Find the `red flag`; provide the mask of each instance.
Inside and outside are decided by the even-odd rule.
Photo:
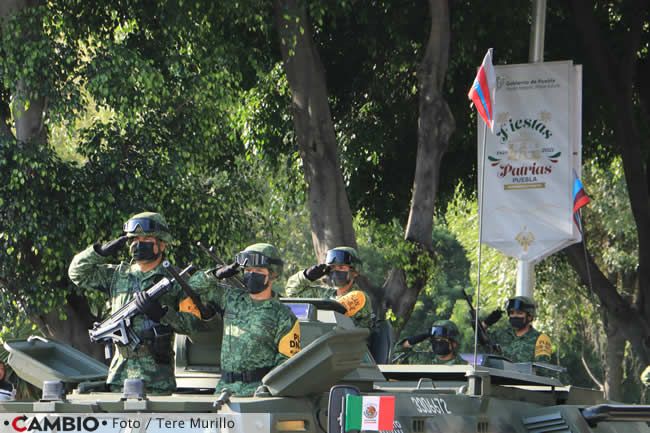
[[[492,132],[494,131],[494,108],[496,85],[496,77],[492,63],[492,48],[490,48],[484,57],[483,62],[478,71],[475,79],[469,91],[468,96],[476,108],[478,113],[483,119],[485,123],[489,126]]]
[[[573,203],[574,201],[573,210],[574,221],[579,229],[582,233],[582,225],[579,210],[580,212],[580,208],[584,206],[590,202],[590,199],[587,195],[585,191],[582,183],[574,171],[573,196]]]

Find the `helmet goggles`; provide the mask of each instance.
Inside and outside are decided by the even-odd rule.
[[[438,338],[442,339],[455,340],[453,333],[447,327],[439,326],[433,326],[431,329],[430,338],[438,339]]]
[[[124,223],[123,230],[126,233],[132,233],[137,232],[139,227],[142,232],[146,233],[163,232],[167,232],[169,231],[168,227],[153,220],[149,218],[133,218]]]
[[[283,266],[283,262],[281,259],[277,259],[271,258],[260,253],[252,251],[243,251],[235,255],[235,260],[240,266],[247,267],[265,267],[267,268],[273,265]]]
[[[506,311],[510,312],[511,311],[515,310],[516,311],[522,311],[527,312],[534,307],[534,306],[520,299],[510,299],[506,304]]]
[[[326,257],[325,263],[328,265],[352,265],[358,261],[354,256],[347,251],[334,249],[328,251]]]

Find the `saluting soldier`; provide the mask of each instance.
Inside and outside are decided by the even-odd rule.
[[[173,333],[191,333],[199,321],[194,315],[179,311],[179,303],[186,301],[179,284],[174,284],[169,291],[156,301],[146,295],[146,290],[168,275],[161,264],[172,238],[167,224],[161,213],[145,212],[132,216],[123,226],[124,235],[103,245],[99,243],[90,246],[73,258],[68,271],[70,279],[79,287],[102,291],[110,296],[111,313],[115,313],[124,305],[134,299],[142,314],[135,317],[132,323],[132,329],[142,342],[136,347],[117,345],[117,350],[110,364],[107,381],[112,391],[121,391],[124,380],[128,378],[139,378],[144,381],[147,394],[163,394],[173,392],[176,387],[173,364]],[[129,263],[114,264],[118,252],[127,244],[133,260]]]
[[[359,268],[362,263],[356,250],[350,247],[342,246],[328,250],[325,263],[317,264],[295,274],[288,279],[286,289],[287,295],[291,297],[320,298],[329,298],[334,299],[343,305],[347,311],[347,316],[351,318],[357,327],[373,328],[374,318],[371,301],[368,295],[358,287],[355,281],[359,274]]]
[[[515,362],[550,362],[552,353],[552,344],[550,338],[545,334],[541,333],[533,327],[532,323],[536,316],[536,304],[531,298],[524,296],[516,296],[507,301],[505,308],[509,317],[510,327],[500,330],[494,332],[492,337],[495,342],[500,345],[504,356]]]
[[[272,284],[282,272],[283,263],[276,248],[272,244],[258,243],[248,247],[237,255],[233,264],[220,268],[215,272],[209,271],[196,273],[189,281],[200,292],[202,298],[223,314],[224,327],[221,351],[221,378],[215,389],[215,394],[227,387],[236,396],[251,396],[261,384],[261,379],[273,368],[297,353],[300,349],[300,325],[292,311],[272,295]],[[221,280],[232,277],[238,273],[243,269],[244,290],[224,284]]]
[[[401,356],[398,356],[398,363],[403,364],[424,364],[447,365],[460,365],[468,363],[458,353],[460,335],[459,331],[455,323],[450,320],[439,320],[434,323],[430,331],[403,339],[398,345],[397,352],[402,352]],[[432,351],[420,351],[416,350],[418,344],[428,339],[431,344]]]

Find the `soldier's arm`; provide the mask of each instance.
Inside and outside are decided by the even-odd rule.
[[[167,311],[160,321],[161,324],[171,326],[175,333],[186,334],[190,334],[203,329],[202,319],[197,310],[190,308],[184,311],[180,310],[183,306],[182,302],[166,302],[163,304],[167,306]]]
[[[225,300],[228,290],[232,290],[233,287],[223,283],[215,277],[211,270],[200,270],[191,277],[188,282],[200,297],[204,304],[211,304],[216,310],[223,310],[225,307]]]
[[[78,286],[82,288],[88,288],[109,293],[113,276],[117,266],[110,263],[111,259],[97,254],[92,245],[81,252],[74,256],[68,270],[68,274],[71,281]]]
[[[168,325],[172,327],[176,333],[189,334],[199,331],[204,330],[206,323],[216,319],[217,314],[224,308],[224,296],[229,287],[218,280],[211,271],[200,270],[191,277],[188,282],[199,296],[204,305],[209,305],[213,310],[217,310],[214,316],[209,318],[201,317],[201,314],[191,298],[186,296],[179,284],[175,284],[171,294],[165,297],[164,301],[168,308],[167,312],[160,321],[163,325]]]
[[[550,339],[547,335],[542,333],[538,337],[535,344],[534,355],[534,361],[539,362],[550,362],[552,353],[552,344]]]
[[[301,270],[289,278],[286,284],[285,289],[286,295],[289,297],[323,297],[323,288],[318,284],[307,279],[304,275],[303,271]]]
[[[286,310],[281,312],[277,326],[276,337],[277,353],[274,361],[274,365],[278,365],[298,353],[301,349],[301,334],[299,321],[289,309],[283,306]]]
[[[217,317],[205,318],[201,317],[198,309],[189,297],[186,297],[180,286],[176,283],[171,293],[163,298],[164,304],[168,306],[168,312],[161,318],[161,323],[172,327],[176,333],[189,334],[205,329],[205,320],[210,321]],[[219,283],[217,279],[208,271],[199,271],[192,276],[188,282],[200,297],[204,304],[211,304],[212,308],[218,310],[222,308],[223,302],[223,296],[227,287]]]

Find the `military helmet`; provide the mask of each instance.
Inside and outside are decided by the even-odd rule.
[[[442,337],[447,338],[451,340],[458,341],[460,334],[458,328],[454,322],[450,320],[439,320],[433,323],[431,330],[431,338]]]
[[[164,242],[169,243],[173,241],[173,238],[169,230],[167,222],[161,214],[152,212],[143,212],[134,215],[124,223],[123,230],[129,238],[140,236],[152,236]]]
[[[349,265],[355,268],[355,269],[359,268],[362,263],[357,252],[354,248],[345,246],[340,246],[331,249],[327,251],[326,257],[325,264],[330,265]]]
[[[525,312],[529,314],[534,318],[536,315],[536,304],[532,298],[525,296],[516,296],[511,298],[506,302],[505,309],[508,313],[513,310],[517,311],[521,311]]]
[[[261,267],[266,268],[278,275],[282,273],[283,267],[283,262],[276,247],[271,244],[265,243],[257,243],[247,247],[235,256],[235,261],[245,267]]]

